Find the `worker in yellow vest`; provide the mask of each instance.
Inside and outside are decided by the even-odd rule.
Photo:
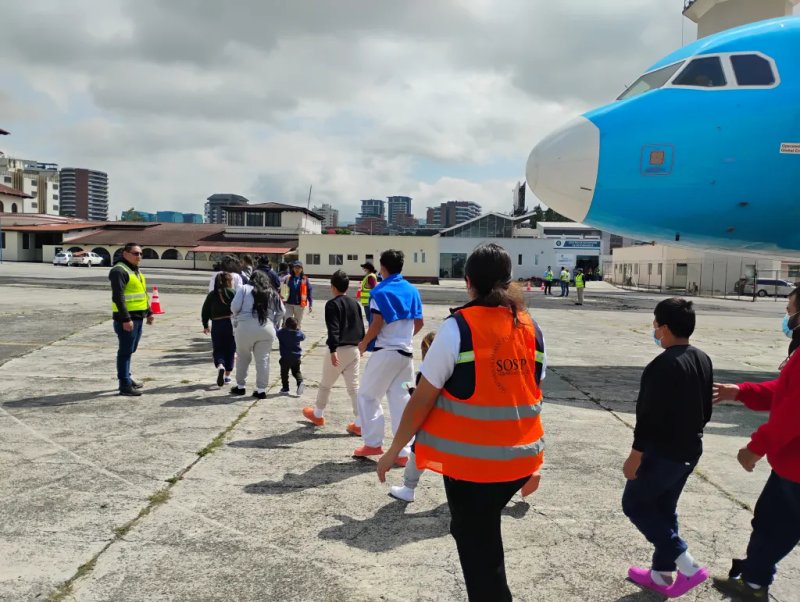
[[[552,295],[552,284],[554,276],[551,266],[548,266],[544,274],[544,295]]]
[[[368,316],[368,320],[371,324],[371,316],[369,311],[368,311],[370,299],[370,292],[378,283],[377,270],[372,262],[367,261],[360,266],[364,271],[364,278],[362,279],[359,291],[359,300],[364,310]]]
[[[574,280],[578,299],[575,305],[583,305],[584,296],[585,288],[585,277],[581,268],[577,268]]]
[[[139,270],[142,254],[140,245],[133,243],[126,243],[121,258],[108,273],[112,291],[112,314],[114,329],[118,337],[119,343],[117,355],[117,375],[119,383],[119,394],[126,396],[140,396],[142,384],[132,379],[130,371],[132,354],[136,352],[142,333],[143,323],[146,319],[148,326],[154,322],[154,316],[150,310],[145,277]]]
[[[521,290],[512,282],[511,257],[502,247],[490,242],[476,248],[465,263],[466,286],[472,300],[443,322],[421,368],[421,379],[404,412],[390,449],[380,459],[376,470],[381,483],[405,446],[415,436],[416,467],[442,473],[451,517],[450,531],[456,541],[469,601],[512,600],[506,579],[500,523],[502,510],[518,490],[527,495],[538,488],[544,451],[544,435],[540,418],[542,395],[539,384],[545,368],[543,336],[526,310]]]
[[[561,297],[565,297],[569,295],[570,273],[566,267],[562,267],[559,278],[560,282],[561,290]]]

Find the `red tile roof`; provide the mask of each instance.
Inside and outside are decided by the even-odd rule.
[[[51,232],[67,232],[77,230],[96,228],[103,228],[103,222],[88,222],[80,224],[56,224],[38,225],[34,224],[10,226],[3,226],[3,230],[10,231],[42,233]]]
[[[7,186],[3,184],[0,184],[0,194],[11,196],[15,196],[23,198],[34,198],[34,197],[14,188]]]
[[[116,222],[111,227],[69,240],[69,243],[100,245],[122,245],[128,242],[135,242],[143,246],[196,247],[204,238],[224,231],[225,226],[218,224],[199,224],[153,223],[146,222],[139,224],[139,228],[133,226],[122,228],[115,228]]]

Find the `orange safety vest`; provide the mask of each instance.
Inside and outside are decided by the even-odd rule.
[[[515,327],[508,308],[474,306],[459,310],[453,317],[459,322],[461,346],[458,360],[453,374],[442,389],[434,407],[417,433],[415,451],[418,468],[426,468],[456,479],[477,482],[501,482],[515,480],[530,475],[543,464],[544,434],[540,418],[542,396],[539,380],[544,355],[541,334],[531,318],[525,313],[518,314],[519,326]]]
[[[307,279],[304,275],[300,282],[300,289],[299,293],[300,301],[300,307],[307,307],[308,290],[307,283]]]

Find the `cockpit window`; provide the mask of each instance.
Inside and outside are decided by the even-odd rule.
[[[745,55],[732,55],[730,58],[738,84],[742,86],[770,86],[774,84],[776,80],[770,62],[763,57],[753,54]]]
[[[621,100],[631,98],[652,90],[664,86],[675,73],[682,65],[683,65],[683,61],[646,73],[637,80],[620,95],[617,100]]]
[[[675,79],[671,84],[677,86],[708,87],[721,87],[726,85],[726,80],[719,57],[713,56],[711,57],[702,57],[693,59]]]

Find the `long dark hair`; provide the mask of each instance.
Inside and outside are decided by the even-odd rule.
[[[791,356],[796,349],[800,346],[800,314],[796,314],[790,318],[789,323],[791,329],[794,322],[794,328],[788,350],[788,355]],[[796,288],[787,296],[790,301],[794,301],[795,309],[800,310],[800,290]]]
[[[271,312],[276,307],[277,295],[269,279],[265,273],[261,271],[255,271],[252,276],[249,283],[253,288],[252,293],[254,298],[253,311],[253,315],[257,314],[258,318],[259,324],[264,325],[269,318]]]
[[[510,255],[504,248],[494,243],[479,244],[466,261],[465,274],[477,295],[475,302],[479,305],[491,307],[508,307],[513,317],[514,325],[518,325],[518,315],[522,312],[526,312],[523,294],[518,284],[512,282],[512,263]]]
[[[219,272],[215,278],[214,285],[214,290],[222,303],[227,305],[231,302],[225,299],[225,289],[231,288],[232,284],[232,277],[230,273],[226,272]]]

